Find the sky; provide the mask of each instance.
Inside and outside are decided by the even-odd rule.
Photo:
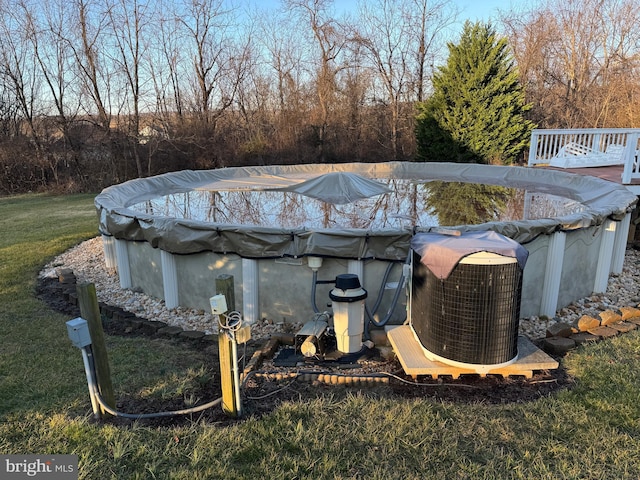
[[[453,0],[454,5],[461,11],[460,22],[462,25],[467,18],[472,21],[481,20],[486,21],[496,16],[497,9],[509,9],[513,2],[518,0]],[[356,9],[359,0],[334,0],[334,8],[338,11],[352,11]],[[263,6],[271,4],[276,7],[280,4],[280,0],[258,0],[255,4]]]
[[[487,21],[497,18],[497,9],[508,10],[512,4],[512,0],[454,0],[454,2],[461,12],[460,19],[462,24],[466,19],[473,21]]]
[[[466,20],[474,21],[482,21],[486,22],[490,20],[495,24],[497,22],[499,10],[509,10],[512,6],[525,3],[528,0],[452,0],[453,4],[460,12],[458,20],[452,29],[453,32],[460,31]],[[334,8],[337,13],[348,13],[356,10],[359,0],[334,0]],[[254,0],[260,7],[271,6],[278,8],[281,4],[281,0]]]

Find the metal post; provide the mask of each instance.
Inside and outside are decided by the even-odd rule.
[[[162,250],[160,251],[161,257],[161,262],[165,305],[167,309],[171,309],[176,308],[179,304],[178,284],[177,277],[177,271],[175,257],[172,253]]]
[[[550,236],[548,248],[546,265],[543,283],[541,306],[540,307],[540,315],[544,315],[548,317],[554,317],[557,309],[561,277],[563,266],[564,256],[566,241],[566,233],[559,231]]]
[[[102,235],[102,240],[105,262],[105,266],[108,272],[115,272],[117,269],[117,257],[115,243],[115,238],[111,236],[106,235]]]
[[[121,288],[126,289],[131,288],[132,284],[130,266],[128,252],[128,244],[126,240],[115,239],[115,245],[117,260],[117,267],[119,278]]]
[[[616,274],[622,273],[629,231],[631,220],[631,213],[627,213],[617,226],[615,236],[613,251],[613,256],[611,264],[611,273]]]
[[[602,293],[606,292],[611,265],[615,238],[616,234],[616,222],[612,220],[607,220],[603,225],[601,240],[595,278],[593,291],[596,293]]]
[[[259,289],[258,264],[257,260],[242,258],[242,280],[243,312],[245,321],[251,324],[255,323],[258,319],[259,301]]]

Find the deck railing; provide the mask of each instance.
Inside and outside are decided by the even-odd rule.
[[[621,180],[623,184],[630,184],[633,179],[640,179],[640,166],[638,160],[640,129],[535,129],[532,133],[528,162],[529,166],[548,164],[568,150],[574,155],[572,162],[579,164],[583,159],[585,167],[589,166],[590,152],[602,155],[612,146],[624,146],[620,161],[624,166]]]

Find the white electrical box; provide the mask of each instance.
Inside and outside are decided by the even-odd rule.
[[[225,296],[222,294],[218,294],[210,298],[210,302],[211,310],[212,314],[217,315],[221,315],[227,312],[227,305]]]
[[[88,324],[86,320],[80,317],[71,320],[66,322],[68,333],[68,335],[74,346],[81,348],[91,344],[91,339]]]

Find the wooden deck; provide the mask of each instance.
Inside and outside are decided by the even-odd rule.
[[[425,354],[422,347],[415,337],[410,326],[402,325],[387,328],[387,336],[406,374],[415,377],[428,375],[434,378],[445,376],[456,379],[463,375],[471,374],[484,376],[491,375],[532,377],[535,371],[558,369],[558,362],[539,349],[525,337],[518,337],[518,357],[515,363],[507,366],[480,372],[473,368],[461,368],[428,359]]]
[[[527,165],[563,171],[576,174],[596,177],[622,185],[636,195],[640,195],[640,171],[638,163],[640,148],[640,129],[628,128],[579,128],[577,129],[533,129],[531,136]],[[584,165],[578,168],[564,168],[562,167]],[[550,167],[551,162],[556,166]]]
[[[606,180],[622,185],[622,179],[623,165],[610,166],[604,167],[591,167],[566,169],[544,165],[539,165],[538,168],[542,168],[559,171],[563,171],[568,173],[572,173],[581,175],[592,176]],[[640,188],[640,179],[632,179],[631,185],[626,185],[627,187],[632,186]]]

